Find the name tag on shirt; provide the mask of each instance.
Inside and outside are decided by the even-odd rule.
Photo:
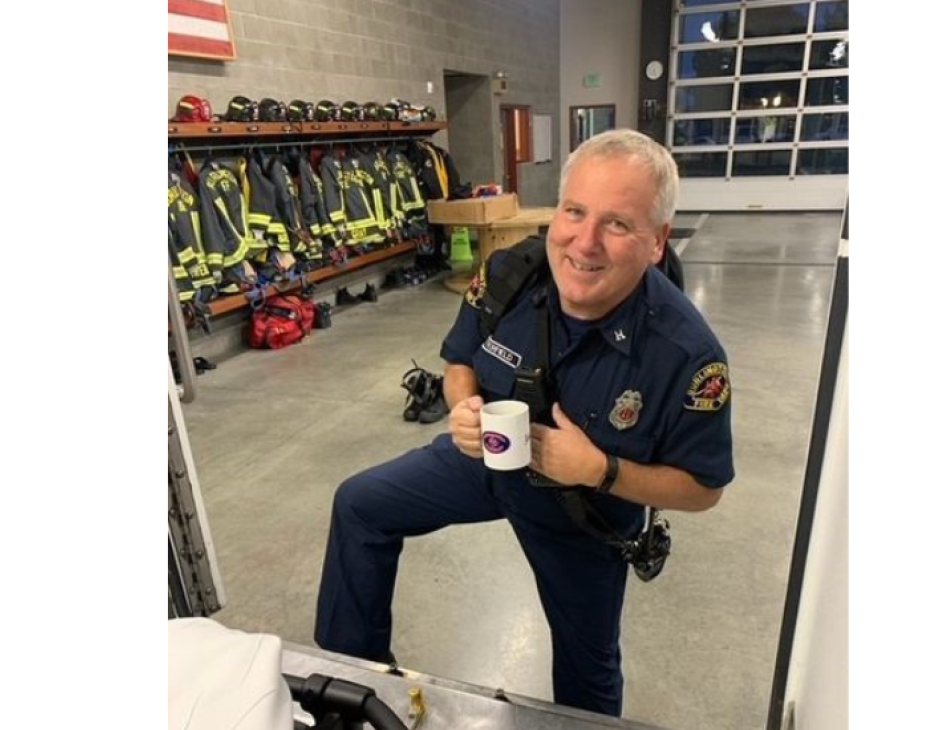
[[[483,342],[482,349],[491,355],[515,369],[521,365],[522,356],[494,340],[491,335]]]

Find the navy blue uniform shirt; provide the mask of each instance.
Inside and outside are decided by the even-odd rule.
[[[470,366],[476,373],[482,395],[487,402],[513,397],[515,367],[537,367],[542,361],[538,352],[537,318],[547,305],[551,316],[550,364],[556,399],[565,413],[602,451],[643,464],[665,464],[686,471],[705,487],[720,488],[734,478],[731,425],[730,384],[724,349],[692,302],[652,265],[634,293],[608,315],[590,324],[569,319],[561,312],[553,280],[548,276],[526,288],[516,297],[490,337],[482,338],[479,312],[475,305],[485,287],[485,269],[476,277],[440,350],[445,362]],[[543,297],[542,289],[548,287],[550,296]]]

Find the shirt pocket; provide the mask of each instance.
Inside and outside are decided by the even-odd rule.
[[[640,463],[651,463],[654,457],[656,445],[656,438],[646,433],[631,434],[625,431],[619,431],[609,422],[608,418],[600,417],[593,422],[586,430],[588,435],[599,448],[609,454],[624,458]]]
[[[491,355],[481,348],[474,356],[474,368],[481,390],[491,399],[510,399],[513,393],[515,380],[514,369],[497,358]]]

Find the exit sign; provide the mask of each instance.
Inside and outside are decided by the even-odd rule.
[[[601,74],[597,72],[598,73],[588,73],[583,76],[583,86],[586,88],[592,88],[601,87],[602,81]]]

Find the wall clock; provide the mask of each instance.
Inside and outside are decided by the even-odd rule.
[[[664,70],[663,64],[657,60],[653,60],[646,65],[645,72],[647,79],[654,81],[659,79],[662,77]]]

